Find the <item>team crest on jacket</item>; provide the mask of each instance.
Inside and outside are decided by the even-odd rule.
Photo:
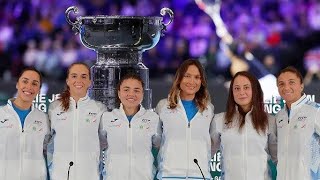
[[[34,132],[42,132],[43,130],[44,129],[40,126],[33,126],[32,129]]]
[[[97,121],[97,120],[94,116],[93,118],[89,119],[91,118],[87,118],[86,117],[85,122],[89,123],[93,123]]]

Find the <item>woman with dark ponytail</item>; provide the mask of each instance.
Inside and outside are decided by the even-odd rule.
[[[107,108],[101,103],[89,98],[87,92],[91,84],[89,67],[83,63],[73,63],[68,69],[66,81],[66,89],[61,93],[60,98],[51,104],[50,104],[48,113],[51,124],[51,134],[52,138],[48,148],[53,159],[49,162],[49,169],[51,180],[59,180],[63,179],[76,180],[99,180],[99,169],[100,145],[98,133],[99,129],[101,115]]]
[[[16,97],[9,99],[6,105],[0,107],[0,180],[44,180],[47,175],[45,160],[46,145],[49,138],[50,128],[47,115],[33,106],[33,101],[40,92],[42,81],[41,73],[36,69],[32,67],[28,67],[22,71],[17,80],[16,85],[17,92]]]

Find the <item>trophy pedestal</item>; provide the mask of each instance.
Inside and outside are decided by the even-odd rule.
[[[119,82],[120,78],[126,74],[131,73],[138,74],[144,82],[144,96],[142,104],[146,109],[151,109],[152,99],[152,91],[149,86],[149,69],[142,63],[141,58],[141,52],[137,52],[133,51],[128,53],[129,52],[115,51],[117,52],[98,53],[98,59],[96,64],[91,67],[92,81],[92,86],[90,89],[89,94],[93,99],[97,99],[107,105],[109,111],[119,106],[119,102],[117,102],[117,86]],[[104,61],[99,61],[100,58]]]

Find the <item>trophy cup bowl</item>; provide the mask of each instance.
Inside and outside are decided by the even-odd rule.
[[[79,35],[81,41],[84,46],[97,52],[97,62],[91,67],[92,81],[92,86],[89,93],[93,99],[101,101],[106,104],[109,110],[114,109],[117,105],[117,91],[116,87],[121,77],[128,73],[135,73],[139,75],[144,82],[144,99],[142,103],[146,109],[150,109],[152,100],[151,95],[151,90],[149,87],[149,69],[142,63],[142,53],[147,50],[153,48],[159,41],[161,36],[163,36],[167,26],[173,21],[173,13],[171,9],[167,8],[162,8],[160,12],[161,16],[169,15],[169,21],[166,23],[163,22],[163,17],[153,16],[111,16],[102,15],[92,16],[82,16],[76,17],[76,19],[73,23],[70,18],[70,13],[73,12],[74,14],[78,14],[78,8],[74,6],[70,6],[65,13],[67,22],[71,25],[74,32]]]
[[[168,8],[162,8],[160,12],[161,15],[169,14],[170,18],[168,23],[164,24],[163,17],[159,17],[155,16],[151,17],[135,16],[107,16],[103,15],[91,16],[77,17],[75,22],[70,21],[70,13],[74,11],[75,15],[78,11],[78,7],[73,6],[66,9],[66,15],[67,21],[72,27],[73,31],[80,34],[80,39],[84,46],[91,49],[99,51],[100,50],[114,50],[129,49],[138,51],[142,51],[150,49],[154,47],[158,42],[161,36],[166,29],[167,25],[171,23],[173,19],[173,12]]]

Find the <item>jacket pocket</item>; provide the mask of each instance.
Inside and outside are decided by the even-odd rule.
[[[37,160],[31,159],[26,159],[24,160],[23,161],[23,171],[22,175],[23,179],[43,180],[46,179],[47,174],[46,173],[46,169],[45,160],[43,159],[35,159]]]
[[[125,179],[129,179],[128,175],[129,171],[129,160],[128,156],[124,154],[112,155],[108,154],[106,160],[106,179]]]
[[[153,158],[152,158],[148,155],[144,155],[138,154],[140,155],[135,155],[133,156],[132,169],[132,179],[153,179],[153,178],[155,174],[155,170],[153,164]]]
[[[265,155],[256,155],[254,156],[249,156],[247,159],[247,175],[248,179],[263,180],[265,179],[265,175],[268,171],[267,156]]]
[[[99,179],[99,153],[91,152],[84,152],[82,153],[78,153],[77,159],[76,163],[77,163],[75,167],[77,167],[77,171],[76,179],[78,180]]]
[[[176,141],[176,142],[170,141],[172,142],[168,142],[168,144],[165,148],[163,155],[163,167],[164,171],[171,172],[181,173],[185,173],[185,169],[186,170],[188,165],[187,158],[188,158],[187,153],[187,148],[185,143]]]
[[[299,170],[300,168],[301,172],[301,174],[297,177],[310,177],[310,172],[309,174],[310,171],[308,169],[308,165],[307,167],[304,159],[302,159],[299,164],[300,164]]]

